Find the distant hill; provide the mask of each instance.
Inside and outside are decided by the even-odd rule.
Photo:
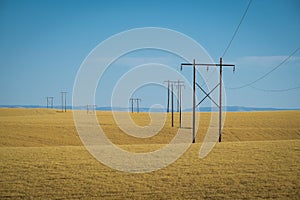
[[[228,112],[240,112],[257,111],[267,111],[284,110],[300,110],[297,108],[265,108],[251,107],[235,106],[227,106],[223,108],[223,109]],[[218,111],[218,108],[204,107],[199,109],[201,110],[199,111],[207,112],[214,111]]]
[[[260,111],[264,111],[293,110],[300,110],[299,108],[263,108],[253,107],[233,106],[227,106],[223,108],[224,111],[231,112],[239,112]],[[47,108],[46,106],[34,105],[0,105],[0,108]],[[97,107],[96,110],[109,111],[131,111],[131,108],[127,108],[115,107],[114,108],[110,107]],[[148,111],[155,112],[166,112],[166,108],[139,108],[140,112],[150,112]],[[204,112],[218,111],[218,108],[214,107],[215,108],[207,107],[199,107],[201,108],[197,111]],[[80,110],[86,110],[86,106],[83,106],[72,108],[72,106],[67,106],[68,111],[69,110],[73,109]],[[192,111],[191,107],[190,109],[184,109],[183,112],[190,112]],[[61,106],[55,106],[52,108],[57,109],[61,109]],[[177,112],[177,109],[173,110]],[[136,111],[136,108],[133,110]]]

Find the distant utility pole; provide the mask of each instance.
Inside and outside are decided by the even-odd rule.
[[[177,86],[177,112],[180,112],[180,117],[181,117],[180,102],[179,98],[181,89],[180,87],[182,87],[184,82],[185,81],[176,80],[178,81],[165,80],[164,83],[168,83],[168,90],[167,109],[167,113],[169,112],[170,92],[171,90],[171,112],[172,121],[171,123],[173,128],[174,126],[174,91],[174,84],[176,88]],[[181,128],[181,118],[180,120],[179,119]]]
[[[96,109],[96,105],[86,105],[87,114],[91,113],[94,114]]]
[[[178,83],[177,87],[178,91],[178,95],[179,111],[179,125],[180,129],[182,126],[182,122],[181,124],[182,120],[182,87],[185,87],[184,84],[180,83],[179,80],[178,80],[177,84]]]
[[[172,127],[174,127],[174,93],[173,88],[174,90],[174,85],[172,82],[171,86],[172,100]]]
[[[62,112],[66,112],[66,96],[67,92],[61,92],[62,107]]]
[[[169,106],[170,92],[170,81],[168,80],[166,81],[164,81],[164,83],[167,82],[168,84],[167,97],[167,113],[169,113]]]
[[[132,98],[130,98],[131,104],[131,111],[133,114],[133,109],[134,99]]]
[[[183,85],[181,84],[185,82],[183,81],[178,80],[176,83],[177,83],[177,87],[176,85],[177,89],[177,112],[179,112],[180,102],[180,98],[179,100],[180,93],[179,95],[180,91],[179,87],[183,87],[180,85]]]
[[[142,100],[138,98],[136,99],[137,105],[137,110],[138,114],[140,109],[139,108],[139,102]]]
[[[142,100],[139,98],[130,98],[129,101],[131,101],[131,111],[133,114],[134,110],[134,100],[136,102],[137,106],[137,113],[139,113],[140,108],[139,107],[140,103],[138,103]]]
[[[207,97],[219,108],[219,142],[223,141],[222,140],[222,129],[221,131],[222,124],[222,67],[226,66],[233,67],[233,73],[235,70],[235,65],[231,64],[223,64],[222,62],[222,58],[220,58],[220,63],[208,64],[197,64],[194,58],[193,63],[181,63],[181,69],[182,71],[182,66],[193,66],[193,125],[192,142],[195,143],[195,121],[196,107],[202,103]],[[220,71],[220,79],[218,84],[208,93],[197,83],[196,82],[196,66],[208,67],[211,66],[219,67]],[[196,84],[206,96],[196,105]],[[219,92],[219,106],[210,96],[210,94],[219,86],[220,91]]]
[[[46,97],[47,104],[47,108],[48,110],[50,104],[50,108],[53,109],[53,105],[54,99],[53,101],[54,97]]]
[[[182,128],[182,91],[181,87],[185,85],[178,85],[179,95],[178,99],[179,97],[179,103],[180,107],[179,112],[180,110],[179,115],[179,127]]]

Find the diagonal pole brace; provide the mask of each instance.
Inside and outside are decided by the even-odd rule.
[[[203,93],[205,93],[206,96],[195,106],[198,107],[207,97],[219,108],[220,107],[210,96],[210,94],[221,84],[217,84],[208,94],[198,83],[195,84],[201,89]]]

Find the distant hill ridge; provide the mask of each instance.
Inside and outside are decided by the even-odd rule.
[[[231,112],[239,112],[260,111],[265,111],[294,110],[300,110],[300,108],[263,108],[253,107],[233,106],[227,106],[223,108],[224,111]],[[47,108],[46,106],[34,105],[0,105],[0,108]],[[131,108],[111,107],[97,107],[96,110],[109,111],[131,111]],[[140,112],[150,112],[148,111],[155,112],[166,112],[166,108],[139,108]],[[213,107],[199,107],[201,108],[197,111],[204,112],[218,111],[218,108]],[[67,106],[68,111],[69,110],[73,109],[80,110],[86,110],[86,106],[81,106],[72,108],[72,106]],[[190,109],[184,109],[183,112],[188,112],[192,111],[191,107]],[[52,108],[57,109],[61,109],[61,106],[55,106]]]

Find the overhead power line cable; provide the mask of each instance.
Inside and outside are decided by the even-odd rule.
[[[253,88],[253,89],[265,92],[284,92],[293,90],[300,89],[300,86],[290,88],[280,89],[267,89],[259,88],[252,86],[250,87]]]
[[[240,89],[250,86],[259,81],[265,78],[266,77],[281,66],[291,58],[300,48],[299,46],[296,50],[295,50],[288,56],[279,64],[266,73],[260,77],[251,82],[248,83],[237,87],[226,88],[229,89]]]
[[[228,50],[231,45],[231,44],[235,37],[245,17],[251,4],[252,0],[250,0],[246,9],[236,29],[232,37],[225,50],[222,56],[223,57],[224,57]]]

